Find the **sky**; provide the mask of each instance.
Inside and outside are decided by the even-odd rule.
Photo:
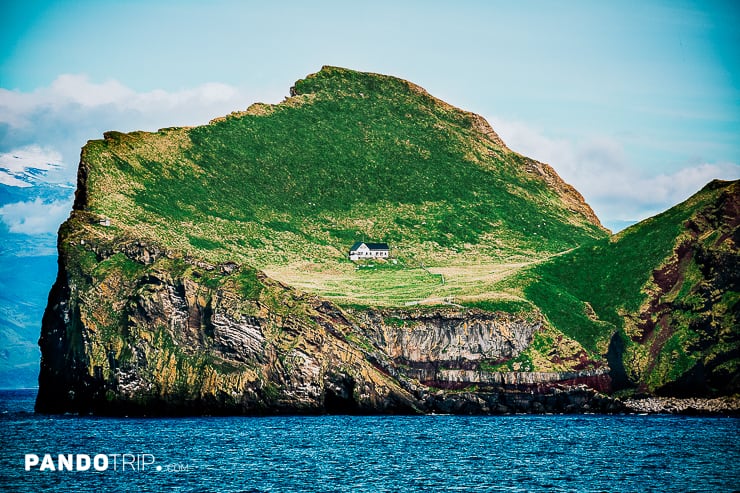
[[[49,254],[58,225],[69,215],[80,148],[107,130],[131,131],[200,124],[258,102],[281,102],[294,82],[326,64],[393,75],[412,81],[448,103],[484,116],[512,150],[548,163],[583,195],[605,225],[614,230],[667,209],[690,196],[712,179],[740,179],[740,3],[731,1],[417,1],[331,2],[190,0],[68,1],[0,0],[0,232],[6,244],[22,245],[11,254]]]

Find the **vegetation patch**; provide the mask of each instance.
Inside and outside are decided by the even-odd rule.
[[[213,263],[229,261],[276,273],[300,261],[327,267],[310,273],[317,290],[308,282],[293,284],[309,291],[343,293],[341,301],[398,306],[436,296],[435,288],[447,279],[435,267],[471,266],[485,259],[503,263],[508,258],[540,259],[607,234],[586,215],[571,212],[559,184],[534,171],[530,161],[512,152],[479,131],[480,118],[439,101],[411,83],[390,77],[329,67],[295,84],[295,96],[280,105],[258,105],[201,127],[126,134],[109,132],[104,140],[88,143],[82,157],[88,172],[88,207],[106,218],[126,236],[149,239],[164,248],[178,250]],[[360,269],[388,270],[396,273],[335,280],[336,272],[345,269],[348,247],[362,237],[390,243],[393,257],[400,263],[378,263]],[[463,279],[436,297],[480,294],[477,283]],[[412,270],[422,263],[431,271],[428,275]],[[278,279],[293,285],[290,275]]]

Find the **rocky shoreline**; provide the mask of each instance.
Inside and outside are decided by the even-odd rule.
[[[740,416],[740,395],[711,398],[701,398],[649,397],[638,399],[629,399],[622,402],[628,412],[654,414],[710,415],[727,415]]]

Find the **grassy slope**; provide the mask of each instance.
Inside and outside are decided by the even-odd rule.
[[[713,182],[691,198],[663,213],[640,223],[609,239],[601,239],[534,267],[507,284],[524,285],[526,297],[541,308],[553,325],[595,353],[605,354],[613,331],[620,330],[627,346],[626,365],[634,381],[654,390],[679,377],[702,358],[695,346],[701,337],[695,331],[697,317],[704,317],[720,331],[737,332],[732,313],[737,311],[740,294],[727,287],[730,283],[715,288],[711,296],[700,294],[709,279],[697,265],[697,251],[725,251],[737,266],[737,246],[729,239],[718,245],[712,243],[721,235],[712,226],[698,238],[692,239],[686,225],[700,216],[716,215],[717,203],[729,195],[738,193],[739,183]],[[657,269],[667,269],[675,273],[678,281],[668,292],[661,292],[653,277]],[[679,261],[675,251],[680,244],[691,244],[689,260]],[[720,229],[729,234],[736,217],[717,219]],[[662,322],[665,326],[651,329],[646,333],[644,326],[651,327]],[[673,353],[672,362],[664,358],[666,352]],[[700,300],[691,305],[692,295]],[[732,347],[725,347],[722,351],[733,351]]]
[[[419,88],[401,79],[329,67],[296,83],[294,96],[279,105],[254,105],[247,111],[193,129],[166,129],[156,133],[106,134],[106,140],[89,142],[82,154],[88,170],[89,209],[113,219],[113,228],[128,237],[143,238],[209,261],[231,260],[260,268],[283,281],[341,301],[374,304],[396,304],[429,297],[466,296],[484,297],[503,272],[514,272],[503,264],[524,264],[605,236],[605,231],[563,199],[564,184],[551,185],[532,161],[508,150],[495,138],[486,137],[477,117],[436,100]],[[357,271],[345,260],[346,250],[356,239],[389,242],[400,262],[398,268]],[[459,267],[444,286],[437,275],[452,267]],[[419,269],[422,262],[431,270]]]

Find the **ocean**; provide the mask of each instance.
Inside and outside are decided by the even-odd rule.
[[[164,418],[106,418],[86,416],[49,416],[33,414],[34,390],[0,391],[0,490],[18,492],[60,491],[69,492],[137,491],[226,492],[407,492],[459,491],[464,492],[596,491],[681,491],[740,491],[740,418],[714,417],[616,415],[408,416],[222,417]]]

